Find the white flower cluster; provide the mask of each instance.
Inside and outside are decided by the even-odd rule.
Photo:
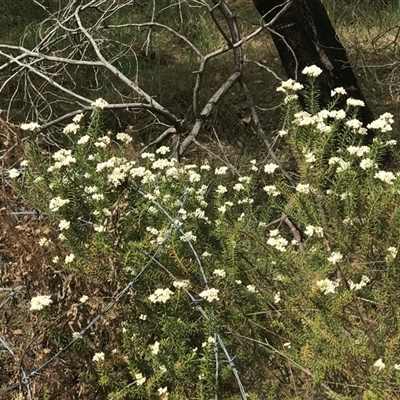
[[[385,171],[381,170],[377,172],[376,172],[374,176],[377,179],[381,180],[381,181],[386,183],[392,185],[394,180],[396,179],[396,177],[394,173],[390,171]]]
[[[298,183],[296,187],[296,190],[298,193],[307,194],[309,193],[311,189],[310,188],[310,184],[304,184]]]
[[[136,373],[135,375],[136,385],[139,386],[143,385],[146,381],[146,377],[144,377],[142,373]]]
[[[266,185],[268,186],[264,186],[263,189],[268,195],[275,197],[281,194],[281,192],[277,189],[275,185]]]
[[[199,296],[206,300],[206,301],[210,302],[219,300],[218,293],[219,293],[219,289],[213,288],[202,291],[203,292],[199,293]]]
[[[35,297],[34,296],[31,300],[30,304],[30,310],[41,310],[45,307],[50,305],[52,303],[51,296],[49,295],[40,295]]]
[[[72,156],[72,152],[71,150],[61,149],[53,154],[52,158],[56,161],[53,166],[49,167],[48,170],[50,172],[55,169],[60,169],[64,166],[68,166],[76,162],[76,158]]]
[[[323,232],[323,228],[318,226],[307,225],[305,230],[304,233],[306,235],[310,237],[314,236],[314,235],[320,238],[322,238],[324,233]]]
[[[312,65],[307,67],[306,67],[302,70],[302,74],[306,75],[310,77],[317,77],[322,73],[322,69],[316,66],[317,65]]]
[[[173,282],[173,286],[178,289],[187,289],[190,285],[190,284],[189,280],[178,280]]]
[[[392,131],[392,126],[394,122],[393,115],[390,113],[384,113],[376,120],[367,125],[367,128],[371,129],[378,130],[383,133],[386,132]]]
[[[340,262],[343,258],[343,255],[339,252],[332,252],[330,256],[327,258],[329,262],[330,262],[335,265],[336,264]]]
[[[153,345],[149,345],[150,350],[153,355],[157,355],[159,353],[160,349],[160,342],[156,341]]]
[[[316,284],[317,288],[326,295],[330,293],[334,293],[336,289],[339,285],[339,281],[333,281],[327,278],[325,278],[325,279],[317,281]]]
[[[359,157],[361,157],[370,152],[370,148],[367,146],[349,146],[347,149],[347,150],[351,155],[355,155]]]
[[[364,107],[365,105],[364,101],[357,99],[352,98],[348,98],[346,101],[347,106],[352,107]]]
[[[98,352],[100,353],[95,353],[92,359],[93,362],[101,362],[105,360],[105,356],[104,352]]]
[[[32,123],[22,123],[20,126],[21,129],[25,131],[29,131],[33,132],[38,129],[40,128],[40,126],[39,124],[35,122],[30,122]]]
[[[345,118],[346,114],[344,110],[332,110],[330,111],[326,110],[322,110],[314,115],[312,115],[306,111],[302,111],[294,114],[294,118],[293,122],[299,126],[312,126],[316,128],[318,132],[322,133],[329,132],[331,128],[327,121],[330,117],[336,120],[341,120]]]
[[[351,165],[350,162],[345,161],[340,157],[331,157],[328,162],[328,164],[333,166],[337,166],[336,172],[338,173],[346,170],[349,169],[350,165]]]
[[[218,175],[225,175],[227,173],[228,169],[228,167],[224,166],[220,166],[222,167],[217,167],[215,170],[215,174]]]
[[[264,172],[268,174],[273,174],[275,171],[279,166],[277,164],[273,163],[269,163],[264,166]]]
[[[160,289],[156,289],[154,293],[148,297],[151,302],[154,303],[158,303],[160,302],[165,304],[171,297],[174,293],[169,289],[168,288],[164,289],[158,288]]]
[[[367,129],[363,127],[363,126],[362,122],[357,119],[352,119],[345,122],[345,125],[349,128],[355,133],[357,133],[361,135],[366,135],[367,133]]]
[[[370,282],[370,278],[365,275],[364,274],[361,278],[360,283],[355,283],[351,280],[348,281],[349,283],[350,290],[354,290],[355,291],[359,290],[365,286]]]
[[[133,141],[132,137],[129,134],[125,133],[117,133],[116,137],[117,139],[118,140],[123,142],[127,144]]]
[[[335,89],[331,91],[331,97],[333,97],[337,95],[345,95],[347,94],[346,90],[342,87],[339,87],[335,88]]]
[[[310,164],[315,162],[316,160],[316,156],[311,152],[309,152],[305,151],[304,153],[303,151],[305,162]]]
[[[373,160],[369,158],[366,158],[360,161],[360,168],[364,170],[371,168],[376,168],[377,166],[377,164]]]
[[[288,79],[287,81],[282,81],[280,86],[276,89],[277,92],[290,93],[294,93],[304,88],[305,87],[301,84],[292,79]]]
[[[217,276],[218,277],[225,278],[226,276],[226,271],[223,269],[216,269],[213,271],[213,275]]]
[[[101,110],[108,106],[108,104],[104,99],[100,98],[97,99],[97,100],[91,103],[91,106],[95,108],[95,109],[99,109]]]
[[[59,210],[60,208],[66,204],[67,204],[71,201],[68,199],[63,199],[59,197],[55,197],[50,200],[49,207],[51,211],[55,212]]]
[[[269,234],[270,236],[267,241],[267,244],[273,247],[279,251],[281,252],[285,252],[287,248],[288,242],[285,238],[281,237],[278,229],[274,229],[276,230],[271,230]]]
[[[385,259],[387,260],[385,261],[392,261],[396,258],[398,251],[399,250],[395,247],[390,247],[387,249],[387,253],[388,253]]]
[[[21,173],[20,170],[13,168],[8,171],[9,176],[11,179],[15,179],[20,176]]]
[[[63,133],[67,135],[73,135],[77,133],[80,127],[78,124],[74,123],[69,123],[71,124],[66,125],[63,130]]]

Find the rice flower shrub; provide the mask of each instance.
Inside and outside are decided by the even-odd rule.
[[[326,110],[318,107],[318,69],[310,67],[304,71],[309,77],[308,89],[293,81],[282,82],[285,129],[280,132],[292,152],[295,183],[289,182],[272,160],[251,160],[240,167],[240,177],[213,160],[200,164],[178,163],[170,157],[171,149],[164,145],[154,151],[138,154],[128,134],[105,132],[101,120],[105,112],[99,102],[90,116],[76,118],[63,132],[71,145],[52,154],[41,152],[32,139],[28,145],[29,158],[22,168],[23,174],[14,178],[22,193],[58,227],[66,255],[61,262],[62,267],[101,277],[122,287],[130,285],[116,305],[120,318],[114,329],[119,348],[93,349],[93,361],[99,382],[112,399],[168,398],[172,399],[249,398],[287,398],[390,399],[399,398],[400,368],[399,294],[400,286],[397,252],[400,239],[400,180],[398,172],[379,169],[384,155],[395,150],[390,135],[393,116],[385,114],[365,128],[357,118],[357,111],[363,104],[358,100],[347,98],[344,88],[332,90],[332,103]],[[367,128],[377,132],[373,143],[367,146],[362,143]],[[297,99],[300,90],[308,107],[302,110]]]

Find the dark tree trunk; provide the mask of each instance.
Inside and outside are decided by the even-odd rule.
[[[340,42],[331,23],[325,8],[320,0],[292,0],[290,5],[271,25],[271,34],[285,70],[288,77],[303,83],[307,78],[300,72],[307,66],[316,65],[324,71],[318,79],[321,93],[321,106],[325,107],[332,99],[330,94],[332,89],[339,87],[344,87],[350,97],[365,101],[347,57],[346,51]],[[276,15],[283,9],[287,2],[283,0],[253,0],[257,9],[267,23],[271,22]],[[366,125],[373,120],[373,114],[367,104],[360,111],[359,119]],[[373,133],[369,132],[366,138],[366,142],[371,142]]]

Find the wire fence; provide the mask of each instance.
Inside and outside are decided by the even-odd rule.
[[[93,326],[106,317],[108,312],[137,284],[142,274],[153,265],[155,265],[163,270],[172,278],[176,280],[176,278],[165,265],[162,264],[157,258],[164,248],[175,230],[185,237],[185,240],[194,256],[202,278],[205,290],[209,289],[209,283],[200,258],[196,250],[179,221],[178,216],[172,217],[162,205],[155,200],[150,198],[150,202],[161,211],[170,222],[170,226],[166,233],[165,238],[152,254],[145,251],[141,251],[148,259],[147,263],[141,269],[128,283],[78,334],[74,335],[73,339],[48,360],[35,369],[29,372],[25,371],[21,362],[19,380],[8,386],[0,389],[0,393],[8,393],[18,388],[22,387],[26,396],[29,400],[33,400],[32,394],[31,383],[33,380],[40,376],[41,372],[52,365],[62,354],[66,352],[79,340],[90,331]],[[210,320],[210,325],[214,339],[215,371],[215,384],[216,390],[214,396],[215,400],[219,400],[218,385],[220,372],[221,362],[229,365],[237,383],[240,394],[242,399],[247,399],[246,392],[239,371],[236,357],[230,355],[222,338],[212,322],[213,316],[208,316],[201,304],[204,300],[198,297],[196,293],[191,293],[187,288],[183,288],[192,306],[201,314],[202,318]],[[6,298],[0,305],[0,310],[19,293],[24,289],[21,285],[12,289],[6,288],[0,288],[0,290],[9,292]],[[16,355],[12,348],[3,337],[0,336],[0,343],[12,357],[16,360]],[[254,373],[246,367],[245,369],[253,378],[254,382],[260,393],[260,398],[264,399],[265,397],[256,377]],[[182,209],[184,207],[189,195],[187,188],[183,187],[183,192],[180,200]],[[13,215],[29,215],[33,216],[44,213],[36,212],[14,212]],[[131,189],[144,198],[149,199],[146,193],[133,186]],[[125,388],[118,392],[117,395],[122,393],[137,383],[133,381]],[[109,400],[114,400],[114,397],[109,397]]]

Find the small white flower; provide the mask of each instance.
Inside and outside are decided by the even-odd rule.
[[[147,315],[145,314],[140,314],[139,319],[144,321],[147,320]]]
[[[276,304],[280,302],[281,300],[280,292],[277,292],[274,296],[274,303],[276,303]]]
[[[20,126],[21,129],[25,131],[30,131],[34,132],[36,130],[40,128],[40,126],[39,124],[35,122],[30,122],[32,123],[22,123]]]
[[[52,243],[51,239],[50,239],[43,237],[39,239],[39,245],[42,247],[47,247]]]
[[[310,77],[317,77],[322,73],[322,69],[316,66],[317,65],[312,65],[307,67],[306,67],[302,70],[302,74],[306,75]]]
[[[400,370],[400,364],[394,364],[394,369],[396,370]]]
[[[397,255],[398,251],[399,250],[395,247],[389,247],[387,250],[388,255],[386,257],[386,261],[391,261],[395,259]]]
[[[95,102],[91,103],[91,106],[95,108],[95,109],[99,109],[101,110],[108,106],[108,104],[104,99],[100,98],[98,98]]]
[[[31,300],[30,305],[31,303],[30,310],[41,310],[45,307],[50,305],[52,303],[51,296],[49,295],[38,295],[40,296],[33,297]]]
[[[377,167],[376,166],[375,162],[372,159],[368,158],[364,158],[366,159],[362,159],[360,163],[360,168],[364,170],[371,168]]]
[[[374,176],[375,178],[381,180],[381,181],[389,184],[393,184],[393,180],[397,179],[393,172],[389,171],[382,171],[382,170],[374,174]]]
[[[304,154],[305,160],[305,162],[308,163],[312,163],[316,161],[316,159],[315,155],[311,152],[307,152]]]
[[[277,237],[272,237],[268,238],[267,243],[269,245],[281,252],[285,252],[287,248],[288,242],[288,241],[280,236],[275,236]]]
[[[275,185],[266,185],[268,186],[264,186],[263,189],[267,194],[272,196],[275,197],[279,195],[280,195],[280,191],[277,189]]]
[[[279,166],[274,163],[269,163],[264,166],[264,172],[268,174],[271,174],[275,172],[275,171]]]
[[[75,257],[75,255],[71,253],[72,254],[70,254],[65,257],[65,261],[66,265],[68,263],[74,262],[73,261]]]
[[[287,135],[288,135],[288,131],[284,130],[280,130],[279,132],[278,130],[278,135],[279,137],[283,137]]]
[[[339,282],[337,281],[333,281],[327,278],[323,279],[325,280],[320,280],[316,282],[316,285],[320,291],[321,291],[326,295],[330,293],[334,293],[336,288],[339,286]]]
[[[90,136],[89,135],[85,135],[81,137],[77,142],[78,145],[82,145],[88,143],[90,139]]]
[[[178,280],[173,282],[173,286],[178,289],[185,289],[189,287],[190,285],[190,284],[189,280]]]
[[[71,124],[66,125],[63,130],[63,133],[67,135],[73,135],[77,133],[80,127],[78,124],[74,123],[69,123]]]
[[[162,146],[156,150],[156,153],[159,154],[164,155],[168,153],[169,151],[170,153],[170,148],[166,146]]]
[[[380,370],[384,369],[385,367],[385,365],[383,361],[382,362],[382,358],[381,358],[377,360],[376,360],[374,364],[372,365],[376,368]]]
[[[197,236],[191,231],[186,231],[185,234],[180,237],[180,240],[186,242],[195,242],[197,240]]]
[[[21,172],[17,169],[13,168],[8,171],[9,177],[12,179],[14,179],[20,176],[21,174]]]
[[[215,170],[215,174],[218,175],[225,175],[227,173],[228,169],[228,167],[224,166],[220,166],[222,167],[217,167]]]
[[[55,212],[56,211],[57,211],[64,205],[69,203],[71,201],[68,199],[63,199],[59,197],[54,197],[56,198],[51,199],[49,205],[50,210]]]
[[[332,252],[330,256],[330,257],[327,258],[329,262],[333,263],[331,264],[336,264],[343,259],[343,255],[341,253],[337,252]]]
[[[125,133],[121,132],[123,133],[117,133],[116,137],[117,139],[118,140],[123,142],[127,144],[133,141],[132,137],[129,134]]]
[[[222,269],[216,269],[213,271],[213,275],[223,278],[227,277],[226,276],[226,271]]]
[[[330,117],[335,119],[338,120],[342,120],[346,118],[346,112],[342,109],[338,110],[331,110],[330,113]]]
[[[135,373],[135,378],[137,386],[140,386],[144,384],[146,380],[146,376],[145,378],[142,373],[137,373],[136,375]]]
[[[211,255],[212,254],[206,251],[202,254],[202,257],[207,258],[205,257],[210,257]]]
[[[212,289],[205,290],[200,293],[199,292],[199,296],[205,299],[206,301],[211,302],[215,300],[219,300],[218,293],[219,293],[219,289],[211,288]]]
[[[80,123],[84,116],[84,114],[83,113],[79,113],[81,114],[77,114],[73,119],[73,122],[77,124],[79,124]]]
[[[367,128],[381,131],[382,132],[387,132],[392,131],[392,124],[394,123],[393,116],[392,114],[388,113],[384,113],[376,120],[367,125]]]
[[[240,191],[245,189],[243,184],[241,183],[236,183],[233,187],[234,190],[236,191]]]
[[[288,79],[287,81],[282,81],[280,86],[275,90],[279,92],[285,92],[283,93],[290,92],[296,92],[304,88],[305,87],[301,84],[292,79]]]
[[[355,155],[359,157],[361,157],[365,154],[370,152],[370,148],[367,146],[349,146],[347,149],[347,150],[351,155]]]
[[[358,129],[362,128],[362,122],[357,119],[354,119],[346,121],[345,125],[354,130],[360,130]]]
[[[334,97],[336,95],[345,95],[347,94],[346,90],[342,87],[339,87],[335,88],[335,89],[331,91],[331,96]]]
[[[159,353],[160,349],[160,344],[157,340],[153,345],[149,345],[150,351],[151,349],[151,354],[156,355]]]
[[[250,284],[246,286],[246,288],[249,292],[253,293],[257,293],[257,290],[255,286],[251,284]]]
[[[156,303],[160,302],[165,304],[171,297],[174,293],[170,289],[166,288],[167,289],[156,289],[154,293],[148,297],[149,299],[152,303]]]
[[[95,353],[92,359],[93,362],[101,362],[105,360],[105,356],[104,352],[98,352],[100,353]]]
[[[160,388],[157,390],[159,395],[160,396],[169,394],[168,393],[168,388],[166,387],[162,388]]]
[[[296,189],[296,191],[300,193],[307,194],[310,192],[310,185],[308,184],[297,184]]]
[[[351,280],[348,281],[349,283],[350,290],[354,290],[355,291],[359,290],[365,286],[370,282],[370,279],[365,275],[364,274],[361,278],[360,283],[355,283]]]
[[[79,300],[79,302],[83,304],[84,303],[90,298],[86,295],[83,295]]]
[[[70,221],[68,221],[64,219],[60,221],[59,225],[59,229],[62,230],[68,230],[70,227]]]
[[[348,98],[346,101],[346,103],[348,106],[357,107],[364,107],[365,105],[365,103],[361,100],[352,98]]]

